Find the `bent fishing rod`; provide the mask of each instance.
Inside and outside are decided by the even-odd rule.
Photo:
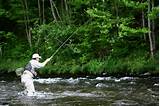
[[[51,56],[50,59],[52,59],[56,54],[64,45],[76,32],[80,29],[80,27],[70,35],[59,47]],[[92,20],[90,18],[88,21],[83,24],[84,25],[88,23],[88,22]]]

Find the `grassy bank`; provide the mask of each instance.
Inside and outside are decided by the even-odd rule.
[[[101,61],[103,60],[92,60],[87,63],[82,65],[75,64],[61,65],[63,64],[52,65],[48,65],[44,68],[40,70],[40,74],[44,75],[47,74],[51,75],[53,74],[64,75],[62,74],[68,75],[66,74],[71,75],[69,74],[74,75],[101,75],[105,73],[105,75],[110,76],[108,75],[117,76],[138,76],[145,73],[149,72],[149,73],[154,75],[158,74],[159,71],[158,64],[155,60],[151,59],[148,59],[148,60],[142,57],[139,57],[135,58],[121,58],[123,59],[109,58],[108,59]]]
[[[130,56],[123,58],[107,57],[107,58],[103,60],[97,59],[91,60],[84,64],[69,63],[57,62],[53,62],[55,63],[50,62],[47,66],[39,70],[39,74],[42,76],[61,76],[66,75],[64,76],[71,75],[75,76],[80,75],[101,75],[105,73],[105,75],[110,76],[108,75],[117,76],[136,76],[149,72],[149,73],[154,75],[158,75],[159,69],[159,65],[158,60],[149,58],[145,58],[144,56]],[[0,67],[1,73],[6,72],[12,72],[16,70],[17,68],[25,66],[25,64],[29,61],[27,60],[10,60],[4,61],[4,60],[0,62]]]

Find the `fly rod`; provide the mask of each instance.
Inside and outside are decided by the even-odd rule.
[[[62,47],[63,47],[66,42],[80,29],[80,27],[70,35],[59,47],[51,56],[50,59],[52,59],[61,48]],[[86,22],[84,22],[86,23],[82,25],[84,25],[88,23],[91,19]]]

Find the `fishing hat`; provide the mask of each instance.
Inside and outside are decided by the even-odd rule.
[[[36,53],[32,55],[32,59],[37,58],[41,58],[41,56],[38,56],[40,55]]]

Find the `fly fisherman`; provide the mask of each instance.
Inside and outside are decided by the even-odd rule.
[[[44,62],[40,63],[39,61],[41,58],[42,57],[38,55],[40,54],[33,54],[32,56],[32,60],[30,60],[28,64],[25,66],[23,74],[21,76],[21,81],[24,86],[25,86],[25,90],[27,94],[27,96],[33,96],[35,92],[35,88],[33,83],[33,79],[36,75],[37,77],[36,69],[42,68],[43,67],[49,62],[51,58],[46,59]]]

